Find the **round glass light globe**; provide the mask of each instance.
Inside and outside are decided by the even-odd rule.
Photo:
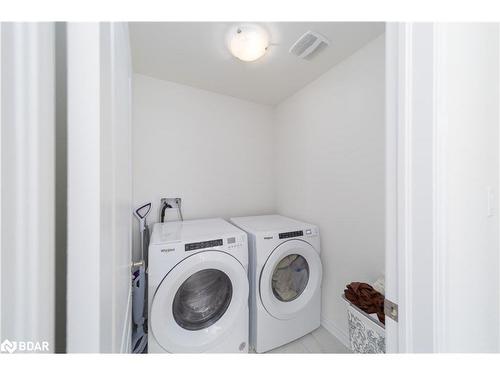
[[[239,26],[230,36],[229,41],[229,49],[234,56],[243,61],[249,62],[257,60],[264,55],[269,44],[269,38],[265,30],[255,25]]]

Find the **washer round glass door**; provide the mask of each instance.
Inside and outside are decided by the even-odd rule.
[[[279,245],[271,254],[264,265],[260,278],[260,297],[265,308],[270,314],[279,319],[289,319],[302,310],[320,288],[322,275],[322,267],[319,255],[313,247],[308,243],[302,240],[295,239],[287,241]]]
[[[175,266],[164,278],[155,292],[151,308],[151,331],[159,345],[169,352],[202,352],[217,344],[229,334],[236,320],[244,314],[248,314],[248,285],[247,274],[243,266],[232,256],[223,252],[211,250],[197,253],[185,259]]]
[[[226,311],[230,303],[232,296],[232,283],[228,276],[223,271],[216,269],[203,269],[193,274],[181,285],[177,291],[173,301],[173,316],[178,325],[187,330],[196,331],[210,326],[220,319]]]

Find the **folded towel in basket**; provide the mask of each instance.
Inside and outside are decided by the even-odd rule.
[[[344,294],[346,299],[363,311],[369,314],[376,313],[378,318],[381,323],[385,324],[384,303],[384,296],[378,292],[369,284],[358,282],[352,282],[345,287]]]

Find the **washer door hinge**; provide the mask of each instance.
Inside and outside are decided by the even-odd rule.
[[[396,322],[398,322],[398,305],[395,303],[385,298],[384,303],[384,310],[385,316],[387,316]]]

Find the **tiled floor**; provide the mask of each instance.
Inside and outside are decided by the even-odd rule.
[[[351,351],[346,347],[336,338],[324,328],[321,327],[311,333],[299,339],[288,344],[284,345],[269,352],[273,354],[276,353],[351,353]]]

